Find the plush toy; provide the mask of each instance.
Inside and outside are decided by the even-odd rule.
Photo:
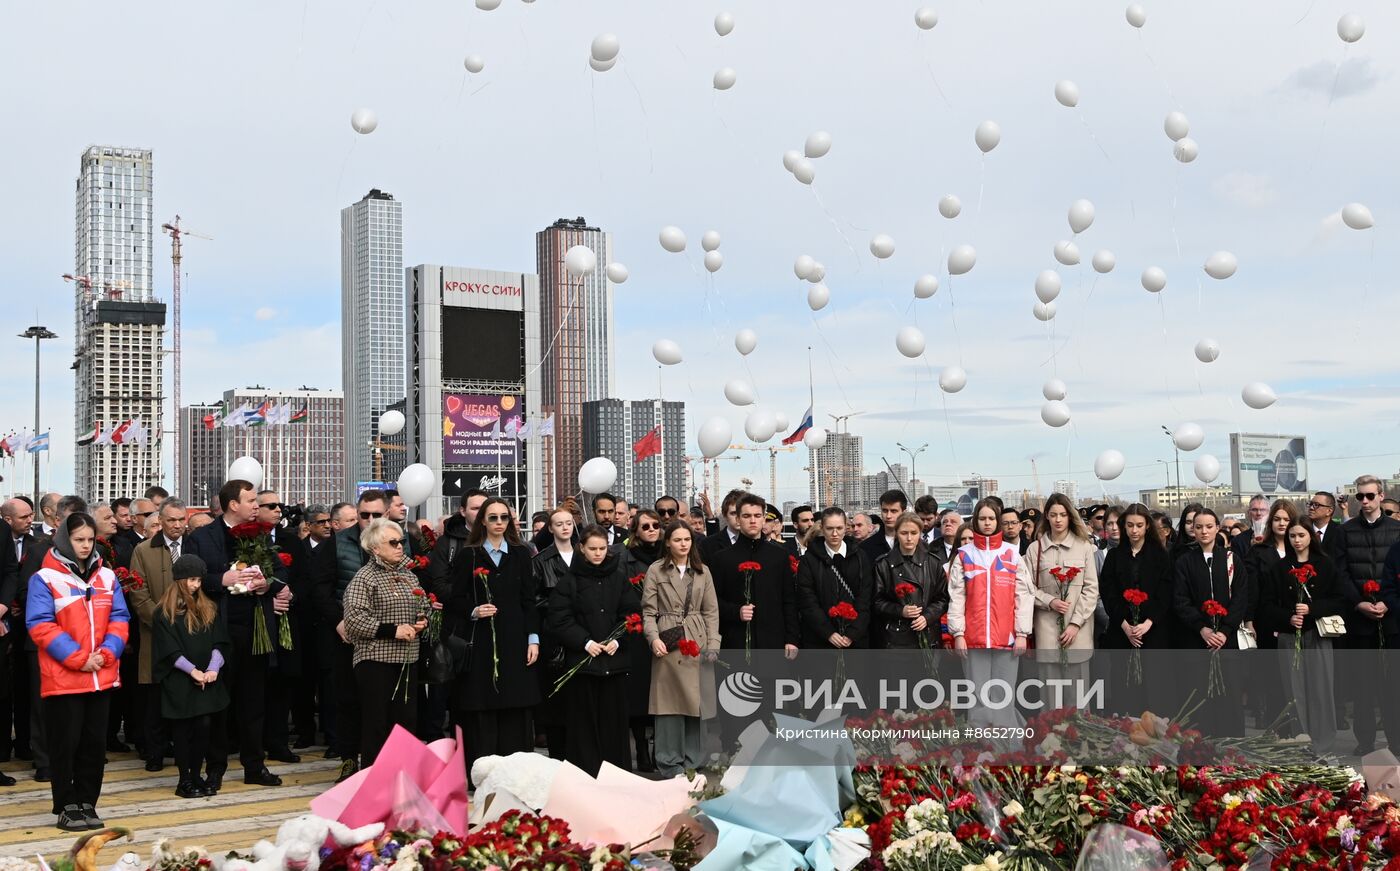
[[[305,815],[284,822],[279,829],[275,842],[259,841],[252,849],[255,862],[234,859],[223,862],[222,871],[318,871],[321,859],[320,850],[329,837],[337,847],[347,847],[375,839],[383,833],[384,823],[376,823],[352,829],[339,822],[312,815]]]
[[[108,871],[145,871],[147,866],[137,853],[133,852],[126,852],[120,858]]]

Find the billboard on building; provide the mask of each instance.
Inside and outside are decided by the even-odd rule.
[[[523,468],[517,472],[512,468],[476,468],[472,469],[446,470],[442,472],[442,496],[450,500],[458,500],[468,489],[480,489],[492,495],[506,499],[512,505],[523,503],[527,497],[527,473]]]
[[[1308,494],[1306,436],[1231,433],[1230,437],[1233,492],[1239,497],[1247,498],[1257,494],[1268,496],[1276,494]]]
[[[518,462],[520,442],[513,435],[523,420],[523,408],[518,396],[506,394],[477,394],[447,393],[443,396],[443,463],[451,465],[513,465]]]

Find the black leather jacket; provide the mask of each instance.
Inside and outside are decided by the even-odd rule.
[[[934,648],[941,646],[940,622],[949,605],[948,583],[942,564],[921,542],[913,555],[906,557],[896,548],[880,557],[875,564],[875,608],[884,645],[891,648],[910,648],[919,646],[919,638],[912,628],[910,620],[901,616],[906,603],[919,605],[928,624],[925,630],[930,646]],[[896,585],[907,582],[918,588],[918,593],[905,601],[895,595]]]

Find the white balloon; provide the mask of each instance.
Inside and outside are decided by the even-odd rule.
[[[951,194],[942,196],[938,203],[938,210],[941,215],[949,220],[955,218],[960,214],[961,208],[961,204],[959,198]]]
[[[261,488],[264,475],[263,468],[258,460],[250,456],[243,456],[234,460],[230,465],[227,471],[226,480],[245,480],[252,484],[255,490]]]
[[[872,255],[879,259],[886,259],[894,253],[895,247],[895,242],[891,237],[885,234],[878,234],[870,240],[869,247]]]
[[[935,27],[938,22],[938,16],[935,10],[930,7],[921,7],[916,11],[915,18],[915,22],[918,27],[923,30],[929,30]]]
[[[832,146],[832,136],[826,131],[815,131],[808,136],[804,144],[804,157],[816,159],[825,156],[830,150]]]
[[[1164,289],[1167,283],[1167,277],[1164,271],[1160,267],[1152,266],[1145,269],[1141,276],[1141,284],[1148,292],[1157,293]]]
[[[597,36],[591,43],[591,57],[601,62],[607,62],[613,60],[618,56],[620,49],[620,42],[616,34],[607,33]]]
[[[597,267],[597,257],[593,250],[583,245],[576,245],[569,248],[566,253],[565,260],[566,268],[569,274],[575,277],[580,277],[592,273]]]
[[[1121,475],[1125,467],[1125,457],[1119,450],[1110,449],[1102,452],[1095,460],[1094,469],[1096,477],[1104,481],[1114,480]]]
[[[1198,424],[1187,422],[1179,425],[1173,432],[1172,438],[1175,446],[1180,450],[1189,452],[1198,449],[1203,443],[1205,439],[1205,434],[1203,430]]]
[[[735,19],[732,13],[725,11],[716,15],[714,22],[714,28],[718,35],[722,37],[729,35],[733,31],[735,24]]]
[[[1056,314],[1056,305],[1054,302],[1048,303],[1044,303],[1037,301],[1033,307],[1033,314],[1039,321],[1046,322],[1053,320]]]
[[[811,285],[808,290],[807,301],[810,309],[814,312],[819,311],[825,307],[830,301],[830,293],[829,289],[826,285],[819,283]]]
[[[1164,131],[1169,138],[1174,141],[1179,141],[1188,135],[1190,128],[1189,121],[1186,115],[1179,111],[1172,111],[1164,118]]]
[[[1078,265],[1081,259],[1079,250],[1077,244],[1070,240],[1060,240],[1054,247],[1053,253],[1056,260],[1062,264],[1070,266]]]
[[[1043,404],[1040,413],[1043,422],[1052,427],[1062,427],[1070,421],[1070,411],[1067,405],[1061,400],[1050,400]]]
[[[1000,141],[1001,135],[1000,127],[996,122],[988,120],[980,123],[976,129],[974,138],[977,146],[983,153],[987,153],[996,148]]]
[[[617,58],[607,61],[600,61],[590,56],[589,61],[590,68],[597,72],[606,72],[613,68],[617,62]]]
[[[686,244],[686,236],[679,227],[669,225],[662,228],[659,234],[659,240],[662,247],[667,251],[673,253],[679,253],[685,250]]]
[[[1273,390],[1268,385],[1261,382],[1253,382],[1246,385],[1242,390],[1242,398],[1246,405],[1253,409],[1263,409],[1273,405],[1277,398]]]
[[[923,354],[926,346],[924,334],[915,326],[904,326],[897,333],[895,343],[897,348],[902,355],[911,358],[916,358]]]
[[[815,175],[815,167],[811,160],[804,157],[796,161],[794,168],[792,172],[794,176],[799,182],[809,185],[814,181]]]
[[[703,260],[705,268],[712,273],[716,272],[723,266],[723,256],[719,250],[710,250],[705,253]]]
[[[601,456],[590,459],[581,466],[578,473],[578,483],[581,490],[586,493],[595,494],[605,492],[611,488],[617,479],[617,468],[610,459]]]
[[[703,455],[712,459],[724,453],[732,442],[732,428],[728,420],[722,417],[710,417],[700,428],[697,434],[697,441]]]
[[[752,442],[761,444],[772,438],[778,429],[775,414],[763,409],[755,409],[749,413],[744,422],[744,430],[746,435]]]
[[[812,269],[806,280],[814,284],[822,282],[825,278],[826,272],[824,265],[819,261],[814,261]]]
[[[731,67],[723,67],[716,71],[713,76],[712,83],[714,89],[722,91],[727,90],[733,87],[737,80],[737,75],[735,70]]]
[[[726,398],[731,404],[741,407],[751,405],[755,400],[754,390],[751,384],[743,379],[733,379],[725,383],[723,390]]]
[[[707,230],[702,234],[701,245],[703,250],[707,252],[717,250],[721,244],[721,237],[717,230]]]
[[[774,415],[776,426],[776,432],[785,432],[789,426],[789,422],[786,415],[782,412],[776,412]]]
[[[945,393],[954,394],[960,391],[966,386],[967,374],[961,366],[948,366],[941,371],[939,377],[939,386]]]
[[[378,433],[382,436],[394,436],[402,431],[406,423],[405,415],[401,411],[391,409],[381,414],[378,423]]]
[[[414,463],[403,469],[399,476],[396,488],[407,506],[414,507],[421,505],[431,496],[437,482],[437,477],[430,466],[420,463]]]
[[[1194,349],[1194,353],[1199,362],[1208,363],[1215,361],[1220,356],[1220,345],[1215,339],[1209,338],[1205,338],[1198,341]]]
[[[482,72],[484,68],[484,60],[480,55],[474,54],[470,54],[465,57],[464,62],[464,66],[467,71],[474,74]]]
[[[1204,264],[1204,270],[1210,277],[1221,280],[1231,277],[1237,270],[1237,259],[1233,253],[1226,251],[1218,251],[1211,255]]]
[[[795,149],[789,149],[784,152],[783,157],[783,165],[785,169],[791,173],[795,171],[797,163],[803,158],[802,153]]]
[[[655,342],[652,349],[653,357],[660,363],[664,365],[674,365],[682,362],[682,351],[679,345],[674,340],[662,339]]]
[[[794,263],[794,272],[797,278],[805,280],[809,277],[815,265],[814,259],[808,255],[804,254],[798,256]]]
[[[1116,264],[1116,257],[1112,252],[1106,249],[1099,249],[1093,256],[1091,261],[1093,269],[1100,274],[1105,274],[1111,272],[1114,268]]]
[[[745,328],[739,330],[736,334],[734,342],[736,349],[741,354],[746,356],[754,351],[758,342],[758,337],[755,331],[751,329]]]
[[[1188,136],[1178,141],[1173,148],[1173,156],[1180,162],[1185,164],[1193,162],[1199,154],[1199,148],[1196,142]]]
[[[827,432],[825,428],[817,427],[812,427],[804,434],[803,439],[804,445],[813,450],[824,447],[827,441]]]
[[[1061,401],[1065,399],[1067,395],[1067,386],[1063,380],[1057,378],[1053,378],[1045,382],[1042,389],[1042,394],[1045,400],[1050,401]]]
[[[615,284],[621,284],[626,282],[629,276],[629,272],[627,268],[624,264],[617,262],[613,262],[606,267],[606,274],[608,279]]]
[[[1061,292],[1062,282],[1060,275],[1054,270],[1046,269],[1039,273],[1034,284],[1035,293],[1040,301],[1047,304],[1053,302]]]
[[[1360,203],[1350,203],[1343,207],[1341,214],[1343,222],[1351,229],[1360,230],[1368,229],[1374,226],[1373,216],[1368,207]]]
[[[1210,484],[1218,478],[1220,473],[1220,461],[1213,455],[1205,454],[1197,458],[1194,464],[1194,474],[1203,483]]]
[[[939,283],[936,276],[929,274],[925,274],[920,276],[916,281],[914,287],[914,294],[915,298],[922,299],[930,298],[936,294],[939,288]]]
[[[475,4],[477,8],[486,11],[491,11],[497,8],[501,5],[502,0],[475,0]]]
[[[351,121],[352,128],[358,133],[365,135],[372,133],[377,127],[377,116],[373,110],[366,108],[355,109],[352,114]]]
[[[1054,93],[1056,100],[1062,105],[1066,107],[1076,107],[1079,100],[1080,93],[1078,87],[1073,81],[1067,80],[1060,80],[1055,84]]]
[[[1086,199],[1077,199],[1070,206],[1067,218],[1072,231],[1076,234],[1084,232],[1092,225],[1095,215],[1095,208],[1092,202]]]
[[[1337,33],[1342,40],[1347,43],[1354,43],[1361,39],[1365,32],[1365,24],[1361,16],[1355,13],[1349,13],[1342,16],[1337,22]]]
[[[959,275],[967,273],[976,265],[976,252],[972,245],[963,244],[956,247],[950,252],[947,262],[949,273],[953,275]]]
[[[1127,7],[1125,19],[1135,28],[1142,28],[1146,21],[1146,12],[1143,6],[1137,3],[1133,3]]]

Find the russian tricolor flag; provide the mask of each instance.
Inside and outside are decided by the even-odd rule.
[[[804,415],[796,430],[782,441],[782,445],[790,445],[802,440],[805,434],[813,426],[812,412],[812,408],[809,406]]]

